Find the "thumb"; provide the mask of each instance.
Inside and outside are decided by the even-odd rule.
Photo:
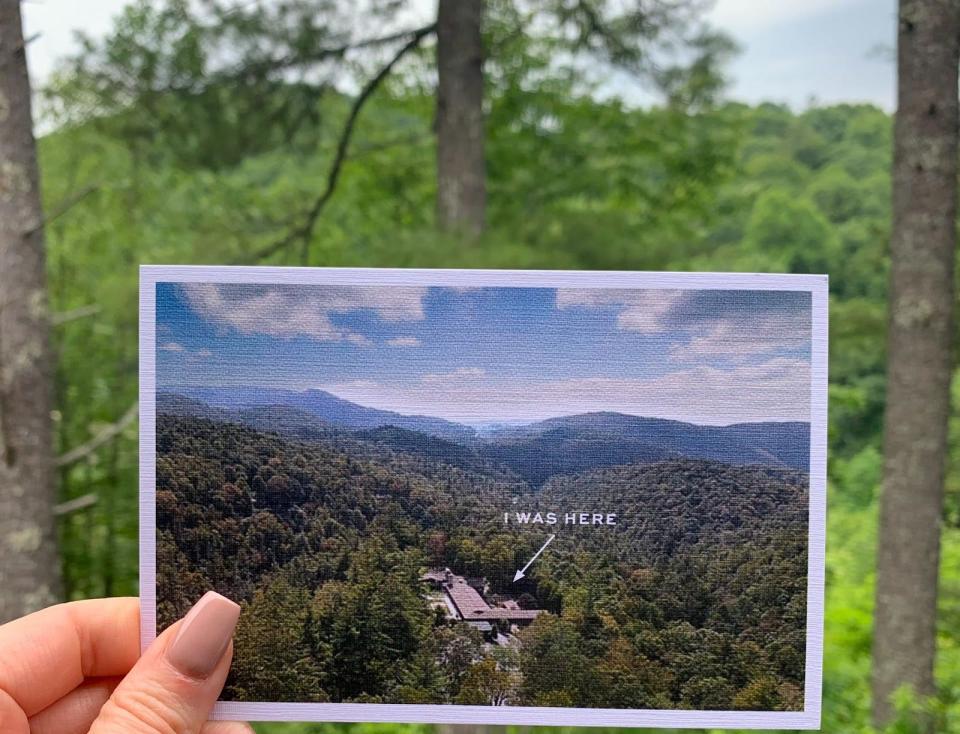
[[[224,685],[232,656],[232,637],[241,608],[229,599],[213,592],[207,592],[183,619],[166,630],[152,643],[130,672],[116,688],[90,729],[90,734],[198,734]]]

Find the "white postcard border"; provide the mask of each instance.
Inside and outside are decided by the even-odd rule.
[[[805,691],[805,706],[802,712],[713,711],[563,708],[559,707],[494,707],[455,705],[246,702],[217,702],[211,718],[221,720],[281,721],[384,722],[695,728],[819,729],[821,712],[826,520],[828,279],[826,275],[728,273],[576,271],[319,268],[143,265],[140,269],[140,480],[140,566],[141,646],[144,650],[156,636],[156,403],[156,284],[166,282],[484,287],[625,288],[700,290],[783,290],[811,292],[812,308],[810,486]]]

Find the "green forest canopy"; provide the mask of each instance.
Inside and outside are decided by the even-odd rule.
[[[213,588],[243,604],[233,669],[224,694],[228,700],[492,704],[613,708],[674,708],[794,711],[802,709],[806,636],[807,476],[799,471],[759,466],[737,467],[715,461],[652,457],[646,462],[556,475],[537,488],[495,465],[456,466],[457,456],[417,451],[416,440],[431,448],[430,437],[419,433],[404,447],[368,440],[369,432],[329,431],[304,442],[225,421],[163,413],[157,419],[157,617],[162,628],[180,618],[204,589]],[[517,636],[518,643],[482,653],[464,625],[433,613],[417,580],[427,565],[489,580],[492,592],[529,597],[542,614]],[[617,507],[621,523],[605,532],[570,527],[524,581],[514,584],[514,573],[542,540],[537,533],[499,522],[517,500],[545,513],[595,506]],[[609,449],[615,452],[619,435],[609,434]]]

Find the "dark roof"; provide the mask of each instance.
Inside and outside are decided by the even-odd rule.
[[[536,609],[532,610],[511,609],[499,608],[491,608],[480,617],[476,617],[491,620],[506,620],[510,621],[517,620],[531,620],[536,618],[543,610]]]
[[[446,579],[449,572],[437,569],[431,569],[425,573],[420,577],[420,581],[442,582]]]
[[[444,583],[444,587],[463,619],[468,621],[475,620],[533,620],[542,610],[527,610],[490,607],[480,594],[460,576],[450,575],[449,580]]]

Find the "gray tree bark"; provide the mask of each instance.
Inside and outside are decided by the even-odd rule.
[[[921,695],[933,695],[938,574],[950,382],[954,262],[957,204],[958,106],[958,64],[960,60],[960,3],[956,0],[900,0],[898,40],[898,107],[895,124],[893,176],[893,218],[888,335],[888,372],[885,428],[883,492],[881,496],[872,681],[872,715],[877,726],[889,722],[894,712],[890,696],[903,684]]]
[[[44,235],[35,140],[33,135],[30,86],[27,70],[19,0],[0,0],[0,623],[55,602],[60,597],[60,572],[53,507],[55,500],[55,475],[51,425],[53,373],[46,282]]]
[[[484,146],[483,81],[483,49],[481,32],[483,12],[483,0],[439,0],[437,19],[437,58],[438,82],[436,120],[437,146],[437,221],[441,229],[475,236],[484,230],[486,211],[486,172]]]

